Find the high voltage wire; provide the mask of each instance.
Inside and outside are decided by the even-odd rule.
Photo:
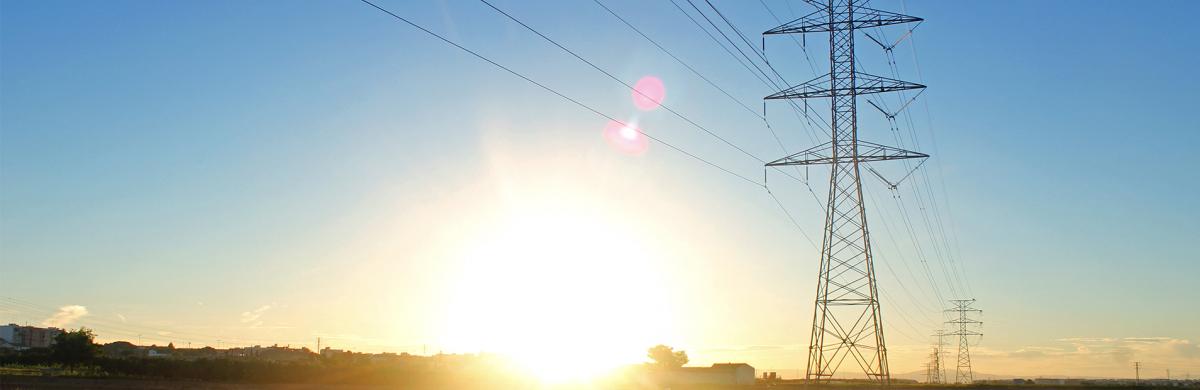
[[[949,202],[949,198],[944,179],[945,176],[940,163],[935,162],[937,166],[939,174],[939,180],[942,192],[942,199],[951,223],[952,232],[957,231],[954,224],[955,220]],[[938,150],[932,122],[932,115],[927,98],[922,103],[926,112],[926,117],[928,129],[932,146],[935,152]],[[915,38],[910,38],[910,48],[912,55],[914,67],[917,73],[918,80],[923,80],[920,64],[918,59]],[[967,286],[968,291],[973,295],[969,279],[966,274],[965,268],[960,262],[959,266]],[[958,243],[957,234],[952,234],[953,241],[961,257],[961,250]],[[901,6],[902,10],[906,10],[906,2],[901,0]],[[907,115],[907,116],[911,124],[911,115]]]
[[[924,227],[930,238],[933,254],[937,257],[947,281],[947,285],[955,295],[964,292],[969,293],[969,283],[960,261],[955,261],[958,256],[954,254],[934,196],[932,186],[929,182],[929,176],[919,165],[911,171],[921,170],[917,184],[912,188]],[[895,120],[896,115],[903,114],[911,140],[916,147],[920,146],[912,119],[910,104],[917,96],[910,99],[902,91],[899,96],[903,104],[900,111],[891,114],[885,101],[881,100],[877,107],[884,113],[893,129],[892,134],[901,147],[905,147],[904,142]],[[920,24],[908,29],[904,35],[889,45],[882,42],[890,42],[882,28],[875,27],[879,39],[866,33],[868,37],[884,49],[889,69],[893,77],[899,77],[898,65],[892,49],[901,42],[912,37],[913,30]],[[911,230],[911,220],[904,209],[904,203],[897,190],[892,189],[893,194],[902,210],[906,227]],[[928,100],[923,101],[928,112]],[[930,207],[925,206],[927,198]],[[869,98],[868,103],[875,105]],[[906,168],[911,165],[905,162]],[[914,49],[914,63],[916,54]],[[922,185],[926,191],[921,190]],[[945,188],[943,183],[943,194]],[[928,216],[932,213],[933,217]]]
[[[754,72],[742,59],[737,57],[729,48],[722,43],[680,6],[673,0],[669,0],[674,6],[706,34],[710,39],[716,43],[756,78],[765,85],[770,87],[771,85],[757,73]]]
[[[949,255],[953,256],[952,261],[956,278],[962,273],[959,282],[964,286],[969,294],[973,294],[970,288],[970,283],[961,260],[961,249],[959,249],[956,235],[946,233],[932,185],[929,181],[929,176],[924,170],[921,176],[926,188],[926,196],[929,200],[940,237]],[[901,40],[908,38],[914,64],[918,74],[918,80],[922,79],[920,68],[915,45],[915,37],[913,37],[911,28]],[[912,120],[912,115],[909,106],[904,107],[904,117],[909,126],[910,133],[915,143],[919,143]],[[931,114],[929,108],[928,99],[924,99],[922,103],[925,108],[929,127],[929,133],[936,153],[936,143],[932,126]],[[947,213],[951,212],[947,198],[944,180],[944,175],[939,175],[942,185],[943,199]],[[889,59],[894,71],[897,67],[892,51],[888,50]],[[941,163],[935,162],[940,172],[941,172]],[[953,241],[953,249],[950,245]],[[957,254],[953,253],[957,250]]]
[[[776,91],[784,89],[791,85],[767,60],[765,56],[758,52],[745,36],[726,18],[720,12],[717,8],[710,3],[708,4],[742,40],[750,51],[754,52],[763,62],[766,67],[778,78],[782,85],[760,68],[728,35],[691,0],[685,0],[715,30],[749,62],[754,65],[754,68],[770,81],[770,87],[773,87]],[[794,101],[788,100],[787,102],[798,118],[802,110]],[[812,120],[807,110],[803,110],[802,124],[806,120],[810,124]],[[806,127],[808,135],[814,144],[818,142],[810,127]],[[819,116],[817,120],[825,126],[830,125]],[[699,26],[698,22],[693,19],[691,20]],[[716,38],[710,35],[714,40]]]
[[[655,102],[661,107],[679,118],[761,163],[765,164],[766,160],[760,158],[727,140],[659,101],[653,97],[649,96],[592,62],[509,13],[503,10],[486,0],[480,0],[485,5],[562,50],[613,80],[630,89],[642,96]],[[766,183],[766,177],[761,185],[776,202],[786,216],[808,241],[813,242],[807,234],[795,220],[789,211],[784,207],[770,190]],[[776,167],[771,167],[782,174],[808,186],[808,182],[791,175]],[[785,148],[773,129],[771,132],[781,149]],[[611,9],[604,7],[609,12],[618,17]],[[596,1],[603,7],[604,5]]]
[[[765,56],[765,54],[755,50],[753,45],[743,33],[727,18],[709,0],[705,0],[706,4],[726,23],[748,48],[758,56],[763,62],[766,67],[783,83],[782,87],[775,83],[777,90],[785,88],[791,85],[770,63]],[[709,19],[691,0],[687,0],[692,7],[698,11],[711,25],[737,49],[737,44],[734,42]],[[816,143],[816,137],[810,128],[806,127],[810,140]],[[800,110],[796,106],[795,102],[789,100],[789,104],[793,107],[793,110]],[[747,56],[747,60],[752,62],[754,61]],[[808,118],[807,110],[804,117]],[[746,56],[739,48],[738,51]],[[764,49],[765,47],[765,39],[764,41]]]
[[[917,279],[909,265],[909,260],[897,241],[887,218],[879,218],[883,225],[884,229],[896,250],[895,253],[901,258],[901,263],[904,267],[909,277],[918,285],[926,284]],[[942,302],[943,298],[937,290],[931,273],[926,273],[926,282],[932,286],[928,291],[924,289],[917,290],[923,294],[930,294],[931,291],[933,295],[931,298],[937,302]],[[936,311],[940,310],[940,307],[931,308],[924,306],[914,295],[913,303],[917,305],[922,309],[923,314],[925,310]],[[874,194],[870,194],[869,198],[874,209],[878,210],[882,210],[875,198]],[[890,262],[883,263],[890,269]],[[922,268],[928,272],[927,265]],[[924,260],[921,260],[922,265],[925,265]],[[900,276],[893,275],[898,279]]]
[[[914,186],[912,190],[916,196],[917,205],[926,229],[930,235],[931,240],[935,241],[933,249],[939,257],[945,256],[950,268],[950,282],[956,284],[961,291],[969,293],[969,284],[966,280],[965,272],[962,272],[961,260],[955,260],[958,256],[954,255],[934,196],[932,186],[929,182],[929,176],[923,169],[920,175],[919,185],[924,185],[925,191],[921,191],[919,187]],[[869,37],[884,48],[888,61],[889,69],[894,77],[898,75],[898,68],[892,48],[905,39],[910,37],[915,26],[889,47],[873,37]],[[909,101],[906,101],[900,112],[908,125],[909,134],[915,146],[919,147],[920,143],[914,129]],[[877,32],[880,37],[887,41],[885,32],[877,27]],[[903,146],[903,139],[899,133],[894,132],[894,135]],[[894,117],[889,117],[889,121],[895,129]],[[907,99],[902,92],[901,99]],[[927,198],[930,207],[925,206]],[[934,214],[931,220],[929,213]],[[927,106],[927,100],[922,101]],[[926,210],[932,207],[932,211]]]
[[[659,138],[646,133],[642,130],[630,126],[623,121],[618,120],[614,117],[604,113],[562,93],[523,74],[515,71],[451,40],[424,27],[375,4],[368,0],[359,0],[364,3],[439,40],[503,70],[538,87],[599,116],[613,121],[630,128],[647,137],[676,151],[727,173],[755,186],[762,187],[762,184],[722,166],[702,158],[673,145]]]
[[[742,153],[764,164],[767,162],[726,139],[677,112],[657,99],[646,94],[590,61],[537,30],[486,0],[479,0],[492,9],[518,24],[598,71],[643,97],[652,101],[669,112]]]
[[[810,68],[814,77],[819,75],[807,50],[807,47],[800,41],[796,39],[794,35],[787,35],[796,45],[800,47]],[[772,9],[768,6],[764,0],[759,0],[759,2],[778,24],[780,25],[784,24],[784,21],[778,17]],[[788,6],[789,10],[794,14],[794,10],[791,10],[790,1],[783,2]],[[765,54],[765,48],[764,50],[764,56]]]
[[[652,44],[660,50],[678,62],[686,68],[734,101],[751,112],[751,113],[765,121],[766,117],[759,114],[743,104],[735,98],[728,92],[710,79],[702,74],[689,64],[668,50],[668,49],[645,33],[600,0],[593,0],[594,2],[629,28]],[[787,149],[778,135],[768,122],[766,126],[772,136],[783,153],[788,153]],[[819,206],[824,207],[806,179],[803,182],[813,196]],[[779,204],[785,215],[796,225],[795,220],[787,209],[781,204]],[[775,197],[767,184],[764,176],[764,187],[767,187],[767,192],[773,197]],[[780,202],[776,198],[776,203]]]
[[[740,64],[764,85],[768,87],[777,90],[784,89],[777,82],[759,68],[758,74],[723,43],[718,39],[705,27],[683,8],[673,0],[669,0],[675,7],[678,10],[711,39],[715,43]],[[789,106],[798,119],[803,123],[807,124],[813,121],[806,111],[801,118],[802,111],[796,103],[792,101],[788,101]],[[817,143],[810,127],[806,127],[811,142]],[[825,126],[829,126],[819,116],[818,118]],[[744,56],[749,60],[748,56]]]
[[[575,52],[507,12],[494,5],[486,0],[479,0],[483,3],[504,16],[513,21],[581,61],[613,80],[630,89],[642,96],[655,102],[664,109],[695,127],[714,137],[748,156],[765,164],[766,160],[762,159],[720,136],[666,105],[636,89],[624,81],[590,61],[584,58]],[[807,181],[798,178],[787,173],[776,167],[772,168],[790,178],[808,185]],[[776,139],[781,148],[785,148],[776,135]],[[766,187],[765,182],[761,186]],[[775,135],[772,129],[771,134]]]
[[[690,71],[721,92],[730,99],[758,118],[765,121],[766,117],[760,114],[730,94],[730,93],[702,74],[689,64],[681,59],[629,22],[623,17],[618,14],[600,0],[592,0],[597,4],[632,30],[679,63]]]
[[[414,22],[390,11],[368,0],[360,1],[443,42],[501,69],[565,100],[597,115],[623,125],[628,125],[612,116],[604,113],[531,78],[480,54]],[[701,157],[649,134],[638,128],[633,129],[639,133],[680,153],[711,166],[753,185],[770,191],[765,182],[761,183]],[[549,41],[617,81],[627,86],[624,82],[607,72],[544,35],[485,1],[481,0],[492,8],[519,23]],[[684,116],[660,104],[663,107],[696,127],[717,138],[761,163],[765,161],[737,146],[731,142],[702,127]],[[792,179],[807,185],[807,181],[795,177],[777,168],[773,167],[778,172]],[[789,220],[795,221],[785,207],[783,210]],[[794,224],[801,233],[807,237],[807,233],[797,224]],[[630,86],[635,92],[642,93]],[[652,100],[657,100],[643,94]]]
[[[733,101],[758,118],[763,120],[768,130],[781,149],[785,149],[783,142],[767,120],[767,117],[755,111],[730,94],[730,93],[702,74],[689,64],[681,59],[677,56],[622,17],[600,0],[592,0],[597,4],[632,30],[693,73],[718,90]]]
[[[739,52],[746,61],[744,61],[736,55],[723,43],[718,39],[705,27],[681,6],[673,0],[669,0],[671,4],[711,39],[715,43],[745,68],[749,72],[767,87],[780,90],[786,87],[779,84],[764,71],[754,63],[754,60],[750,58],[738,47],[737,43],[733,41],[693,3],[689,0],[687,0],[692,7]],[[808,136],[812,142],[817,143],[816,139],[810,125],[813,121],[807,110],[802,110],[794,101],[788,100],[787,103],[796,116],[805,127]],[[824,205],[816,194],[807,180],[802,182],[811,194],[819,207],[823,209]],[[786,82],[778,72],[763,57],[765,65],[773,71],[782,81]],[[785,154],[789,154],[788,149],[776,138],[781,150]],[[747,61],[757,69],[759,73],[755,73],[746,63]],[[818,120],[825,126],[829,125],[818,115]],[[743,36],[743,41],[749,44]],[[753,51],[752,44],[749,48]],[[778,170],[778,167],[771,167]],[[800,116],[803,111],[803,117]],[[798,167],[794,167],[798,171]],[[772,134],[775,134],[772,129]],[[784,208],[786,214],[786,208]]]

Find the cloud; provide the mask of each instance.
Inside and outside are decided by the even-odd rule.
[[[749,346],[725,347],[703,348],[695,350],[699,353],[721,353],[744,352],[752,352],[771,351],[786,350],[799,349],[802,347],[798,345],[747,345]]]
[[[1193,359],[1200,358],[1200,345],[1193,344],[1188,340],[1171,340],[1169,343],[1170,350],[1176,355],[1186,359]]]
[[[241,322],[249,324],[252,323],[251,326],[257,326],[263,324],[259,319],[267,310],[271,309],[272,305],[264,305],[252,311],[243,312],[241,315]]]
[[[59,311],[42,322],[42,326],[63,328],[78,319],[89,314],[86,307],[79,305],[67,305],[59,308]]]
[[[118,313],[116,316],[122,323],[126,323],[127,322],[127,318],[123,315]]]
[[[1054,340],[1058,344],[1025,346],[1012,350],[999,350],[986,347],[973,347],[970,352],[980,366],[987,367],[988,372],[1028,376],[1051,375],[1068,375],[1094,377],[1126,377],[1133,361],[1151,362],[1159,367],[1183,367],[1200,365],[1200,347],[1194,340],[1166,337],[1079,337]]]
[[[1074,337],[1072,338],[1066,338],[1058,339],[1055,341],[1068,342],[1111,342],[1117,340],[1116,338],[1090,337]]]

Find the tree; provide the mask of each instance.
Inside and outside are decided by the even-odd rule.
[[[84,363],[89,363],[93,361],[99,353],[99,346],[94,343],[95,334],[92,330],[82,327],[74,331],[67,331],[56,335],[55,342],[51,348],[51,356],[55,362],[62,364],[69,367],[74,367]]]
[[[686,364],[689,360],[685,351],[676,351],[671,347],[659,344],[648,349],[648,357],[655,362],[653,364],[661,368],[679,368]]]

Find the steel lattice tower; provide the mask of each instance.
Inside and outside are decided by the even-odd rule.
[[[969,326],[982,324],[981,321],[970,319],[967,314],[974,312],[981,314],[982,310],[971,308],[970,305],[974,303],[974,299],[967,300],[951,300],[950,303],[954,304],[954,308],[945,310],[948,312],[954,312],[958,313],[958,317],[945,323],[957,325],[957,329],[953,332],[945,334],[948,335],[957,335],[959,340],[957,366],[955,384],[969,384],[973,383],[973,374],[969,352],[969,336],[982,336],[982,333],[970,330]]]
[[[831,169],[812,330],[806,376],[808,382],[821,382],[831,378],[848,357],[857,363],[869,379],[885,385],[890,381],[885,342],[860,179],[860,162],[929,157],[928,155],[858,140],[856,105],[858,95],[924,88],[923,85],[856,72],[854,41],[856,30],[919,21],[923,19],[859,6],[860,0],[826,0],[817,11],[765,32],[764,35],[799,33],[829,33],[830,73],[771,95],[764,99],[805,99],[830,98],[831,141],[769,163],[768,166],[829,164]]]
[[[938,338],[934,348],[936,353],[935,360],[937,364],[937,377],[939,381],[935,383],[943,383],[949,380],[945,368],[945,349],[946,344],[944,339],[947,334],[942,330],[937,330],[933,336]]]
[[[941,383],[941,378],[939,368],[940,364],[939,359],[939,351],[934,347],[929,356],[930,361],[924,364],[926,370],[926,384],[937,384]]]

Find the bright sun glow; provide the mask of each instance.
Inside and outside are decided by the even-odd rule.
[[[642,244],[643,240],[593,212],[540,204],[536,209],[514,213],[467,252],[448,310],[450,318],[446,336],[463,350],[473,349],[506,355],[547,382],[553,383],[586,380],[622,365],[643,361],[646,348],[662,341],[670,327],[671,314],[666,303],[664,281]]]
[[[634,140],[638,135],[638,131],[633,128],[629,126],[623,126],[620,130],[620,135],[624,138],[628,140]]]
[[[609,121],[606,125],[603,131],[603,135],[610,145],[619,151],[626,154],[637,155],[645,153],[648,147],[648,138],[640,132],[635,121],[630,121],[627,123],[623,123],[616,121]]]

